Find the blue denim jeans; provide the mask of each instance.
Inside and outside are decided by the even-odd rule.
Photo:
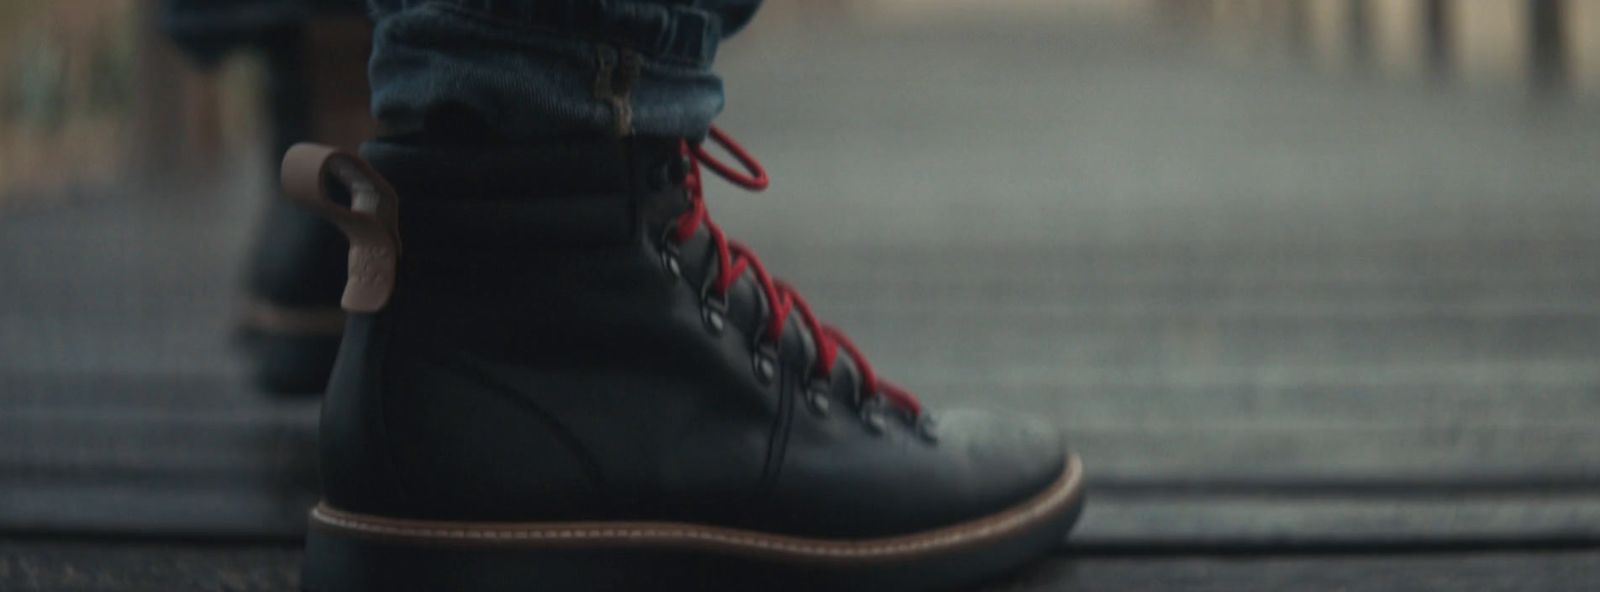
[[[373,112],[388,133],[498,141],[521,141],[597,135],[702,138],[724,103],[722,83],[711,68],[720,41],[749,22],[761,0],[369,0],[376,29],[370,72]]]

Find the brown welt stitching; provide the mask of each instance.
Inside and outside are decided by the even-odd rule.
[[[795,559],[828,560],[852,560],[893,559],[910,554],[939,552],[973,544],[1014,532],[1065,509],[1081,496],[1081,463],[1072,456],[1062,477],[1045,492],[1009,510],[967,523],[921,533],[861,541],[837,541],[788,536],[701,525],[644,522],[516,524],[437,522],[392,519],[348,513],[321,504],[311,512],[312,521],[316,526],[357,534],[420,540],[424,542],[482,544],[548,543],[552,546],[610,543],[698,546],[717,550],[774,555]]]

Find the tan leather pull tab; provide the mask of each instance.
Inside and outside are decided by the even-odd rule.
[[[357,313],[371,313],[384,309],[393,291],[400,248],[398,229],[398,198],[390,185],[367,163],[355,155],[327,146],[302,143],[292,147],[284,157],[281,176],[284,192],[291,201],[314,212],[337,225],[349,240],[348,278],[341,305],[345,310]],[[346,207],[333,199],[331,192],[340,190],[349,194],[350,206]]]

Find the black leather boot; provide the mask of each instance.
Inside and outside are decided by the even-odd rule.
[[[337,221],[353,242],[345,307],[352,312],[323,411],[321,442],[325,501],[311,513],[303,587],[318,592],[419,590],[800,589],[925,590],[958,587],[1013,569],[1058,546],[1082,505],[1081,467],[1049,424],[976,412],[925,410],[911,395],[880,379],[842,333],[817,321],[800,298],[708,220],[702,196],[701,165],[752,189],[766,184],[758,165],[714,130],[751,173],[739,174],[689,144],[636,140],[522,149],[426,148],[392,142],[368,144],[366,154],[398,191],[358,158],[315,147],[298,147],[284,161],[289,194]]]

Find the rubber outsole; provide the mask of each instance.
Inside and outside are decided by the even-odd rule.
[[[1026,502],[982,518],[919,533],[863,540],[809,538],[692,524],[651,522],[475,523],[402,520],[348,513],[323,505],[312,511],[302,585],[305,592],[363,592],[371,590],[447,590],[469,592],[552,590],[716,589],[853,590],[941,590],[969,585],[1001,575],[1047,554],[1061,543],[1080,513],[1084,502],[1081,461],[1071,456],[1059,480]]]

